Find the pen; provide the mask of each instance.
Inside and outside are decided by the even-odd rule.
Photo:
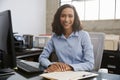
[[[81,76],[77,76],[70,79],[68,80],[76,80],[85,78],[91,76],[89,75],[93,75],[91,73],[89,74],[85,74]]]
[[[92,75],[93,74],[86,74],[82,75],[82,77],[84,77]]]

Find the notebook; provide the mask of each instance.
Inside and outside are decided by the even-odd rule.
[[[46,78],[46,79],[55,80],[72,80],[85,79],[86,78],[98,76],[98,74],[90,72],[82,71],[75,71],[77,72],[73,71],[67,71],[63,72],[58,72],[44,73],[39,76]]]

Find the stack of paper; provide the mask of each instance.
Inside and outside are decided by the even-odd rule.
[[[80,71],[74,72],[76,71],[66,71],[64,72],[54,72],[48,73],[44,73],[39,76],[41,76],[48,79],[53,80],[75,80],[87,78],[92,77],[98,76],[98,74],[90,72]]]

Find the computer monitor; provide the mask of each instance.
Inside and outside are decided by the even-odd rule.
[[[12,69],[16,67],[16,57],[14,43],[14,39],[12,27],[11,15],[11,11],[9,10],[5,10],[7,11],[0,12],[0,69],[8,68],[12,68]]]

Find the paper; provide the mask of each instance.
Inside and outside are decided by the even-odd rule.
[[[98,74],[90,72],[80,71],[75,71],[77,72],[73,71],[67,71],[63,72],[58,72],[44,73],[39,76],[52,80],[75,80],[82,79],[90,77],[98,76]]]

